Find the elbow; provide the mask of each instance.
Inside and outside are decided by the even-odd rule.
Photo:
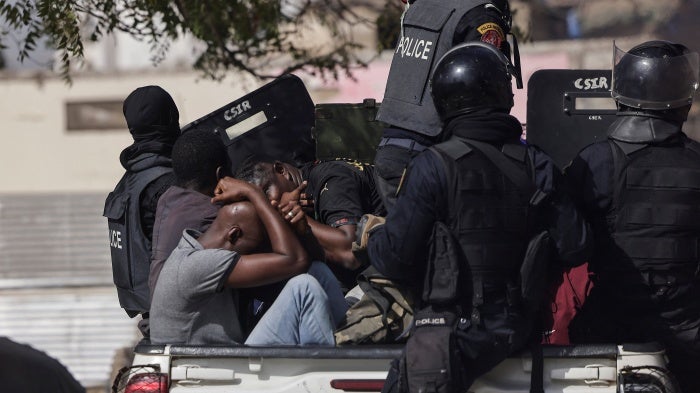
[[[561,264],[566,267],[574,267],[579,266],[591,260],[593,253],[593,245],[586,239],[575,247],[570,247],[565,250],[559,250],[558,255]]]
[[[339,250],[335,252],[331,251],[326,251],[325,255],[326,261],[350,270],[355,270],[361,267],[362,263],[354,256],[351,249],[346,250]]]
[[[294,274],[300,274],[306,272],[310,266],[310,261],[307,252],[302,252],[292,258],[292,268]]]

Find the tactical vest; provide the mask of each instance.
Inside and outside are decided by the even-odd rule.
[[[383,99],[376,118],[386,123],[430,136],[438,135],[442,129],[441,122],[436,110],[428,87],[433,68],[442,55],[454,46],[453,39],[458,22],[469,10],[489,2],[485,0],[419,0],[408,9],[403,18],[402,33],[397,44],[391,66]]]
[[[457,240],[465,259],[467,275],[460,268],[462,297],[471,298],[474,309],[489,304],[489,296],[506,297],[510,305],[520,301],[519,273],[531,231],[528,215],[530,208],[530,198],[535,187],[525,190],[514,183],[509,176],[488,158],[473,141],[454,138],[432,147],[442,155],[447,168],[449,212],[446,223]],[[501,151],[504,158],[531,181],[534,170],[525,145],[506,144]]]
[[[677,303],[697,304],[697,299],[691,299],[694,295],[685,292],[700,288],[698,278],[700,265],[700,145],[686,137],[676,144],[667,146],[658,146],[646,144],[634,144],[609,140],[613,154],[614,170],[614,181],[613,208],[606,218],[613,244],[606,254],[608,258],[597,268],[616,272],[607,276],[623,277],[632,284],[642,284],[652,289],[651,296],[658,302],[675,302],[687,296],[689,303],[681,301]]]
[[[146,312],[150,309],[148,280],[150,271],[151,249],[151,239],[147,238],[142,229],[140,211],[140,198],[147,186],[160,177],[172,172],[172,167],[157,166],[133,173],[125,174],[112,192],[106,198],[103,216],[108,219],[109,239],[112,260],[113,280],[116,286],[120,304],[131,318],[138,314]]]

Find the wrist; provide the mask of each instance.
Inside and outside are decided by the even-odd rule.
[[[269,205],[269,200],[268,202],[266,195],[259,188],[252,186],[251,186],[246,189],[245,194],[248,200],[254,203],[264,202]]]

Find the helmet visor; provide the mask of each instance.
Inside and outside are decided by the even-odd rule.
[[[697,87],[698,89],[700,56],[695,51],[679,56],[646,57],[624,52],[613,43],[614,48],[612,82],[612,97],[619,102],[628,106],[644,109],[660,110],[679,107],[691,104]]]

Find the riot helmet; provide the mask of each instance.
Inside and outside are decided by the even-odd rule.
[[[620,105],[641,110],[661,111],[690,106],[699,82],[699,55],[683,45],[665,41],[649,41],[638,45],[626,52],[617,47],[614,42],[612,96]]]
[[[437,111],[443,122],[460,114],[468,113],[483,108],[492,108],[509,112],[513,105],[513,95],[511,81],[513,69],[507,57],[494,46],[486,43],[476,41],[462,44],[451,49],[442,56],[435,67],[430,81],[432,98]]]

